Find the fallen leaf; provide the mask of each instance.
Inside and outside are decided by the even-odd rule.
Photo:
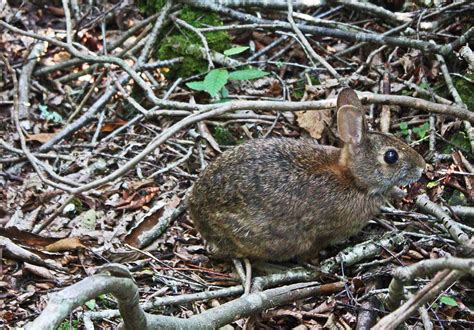
[[[325,127],[331,123],[332,119],[331,114],[331,110],[323,110],[319,111],[300,111],[296,112],[297,120],[298,125],[310,134],[310,136],[316,139],[320,139]]]
[[[114,131],[114,130],[123,126],[127,124],[129,122],[119,118],[117,119],[116,119],[112,122],[106,122],[101,128],[101,132],[104,133],[108,133]]]
[[[148,188],[143,188],[135,192],[131,195],[127,197],[120,201],[115,205],[116,209],[138,209],[151,201],[156,195],[160,191],[160,187],[146,187]]]
[[[68,237],[70,238],[65,238],[58,241],[47,246],[46,245],[46,250],[50,252],[51,252],[73,251],[79,248],[86,248],[81,242],[79,238],[77,237]]]
[[[52,139],[56,134],[54,133],[37,133],[39,134],[27,135],[26,140],[29,141],[37,141],[43,143],[45,143]]]

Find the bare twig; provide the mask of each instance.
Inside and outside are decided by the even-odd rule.
[[[405,303],[396,310],[383,318],[371,329],[376,330],[394,329],[411,315],[418,310],[420,306],[432,300],[442,290],[453,283],[462,276],[462,272],[445,270],[437,274],[429,284],[419,291]]]
[[[37,42],[33,47],[28,55],[26,64],[22,68],[18,83],[19,89],[23,91],[19,95],[19,119],[21,120],[29,117],[29,110],[30,106],[29,99],[30,85],[31,75],[35,66],[39,60],[41,53],[45,51],[46,46],[46,42]]]
[[[19,114],[19,99],[20,99],[19,95],[25,94],[28,90],[20,90],[15,71],[11,67],[7,59],[0,53],[0,58],[4,63],[7,69],[12,77],[14,88],[14,99],[13,114],[15,126],[20,139],[21,148],[23,152],[35,170],[41,180],[47,184],[59,189],[69,192],[72,188],[52,181],[45,177],[39,166],[43,168],[52,176],[58,180],[67,184],[71,186],[77,186],[76,182],[72,182],[61,177],[56,175],[54,171],[50,169],[50,167],[42,162],[31,153],[26,144],[26,140],[20,123]],[[22,99],[28,99],[28,96],[23,96]]]
[[[309,26],[297,24],[298,28],[303,32],[310,33],[321,36],[328,36],[356,42],[369,42],[379,44],[388,44],[403,47],[416,48],[424,51],[438,53],[444,55],[450,54],[455,49],[461,45],[466,43],[474,34],[474,26],[453,42],[445,45],[440,45],[424,41],[416,40],[403,37],[396,37],[384,36],[380,34],[364,33],[360,32],[356,33],[314,26]],[[211,2],[198,1],[193,1],[194,5],[199,7],[218,12],[225,15],[233,17],[244,22],[250,23],[265,24],[275,23],[275,21],[271,21],[265,19],[261,19],[249,14],[240,12]],[[278,28],[291,29],[291,24],[285,22],[277,21],[279,23]]]
[[[459,227],[443,209],[434,203],[430,201],[428,196],[425,194],[421,194],[416,199],[416,205],[425,212],[435,216],[438,220],[439,219],[454,240],[459,243],[463,244],[467,244],[469,240],[468,235],[463,232]]]
[[[41,257],[19,246],[6,237],[0,236],[0,247],[3,251],[4,256],[12,259],[19,260],[33,264],[36,264],[48,268],[48,269],[65,271],[66,269],[57,264],[50,261],[46,261]]]
[[[474,52],[470,49],[469,45],[465,45],[460,49],[459,54],[468,64],[469,68],[470,71],[474,71]]]
[[[409,266],[396,268],[392,273],[393,277],[389,287],[389,292],[386,299],[386,303],[390,309],[395,309],[399,306],[401,301],[404,297],[404,286],[412,281],[416,278],[428,276],[432,274],[446,269],[451,270],[458,270],[474,277],[474,259],[467,259],[451,257],[444,257],[437,259],[424,260]]]
[[[341,80],[342,78],[336,70],[321,56],[315,52],[304,35],[298,27],[294,21],[293,16],[293,0],[288,0],[288,19],[293,29],[298,36],[303,45],[305,50],[317,61],[323,65],[336,79]]]
[[[200,38],[205,50],[206,55],[208,62],[208,70],[210,70],[214,68],[215,67],[211,57],[209,48],[206,37],[198,29],[194,27],[190,24],[180,19],[173,15],[172,14],[171,19],[179,25],[180,25],[190,30],[196,34]]]
[[[461,107],[467,109],[466,105],[464,103],[455,87],[450,75],[448,68],[442,55],[437,54],[436,57],[440,62],[440,66],[447,86],[449,91],[453,98],[456,104]],[[474,151],[474,128],[472,127],[470,122],[464,122],[464,126],[470,142],[471,147],[471,151]]]

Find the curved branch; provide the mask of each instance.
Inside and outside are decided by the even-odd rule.
[[[111,276],[103,275],[93,275],[51,296],[50,301],[39,317],[27,325],[26,329],[55,329],[68,316],[71,311],[100,294],[111,293],[118,301],[120,313],[123,318],[125,329],[171,328],[188,329],[207,329],[220,327],[242,318],[255,314],[264,310],[297,300],[317,295],[329,295],[345,289],[345,282],[338,282],[321,285],[315,282],[293,284],[260,292],[253,293],[211,309],[187,319],[183,319],[175,317],[154,315],[145,313],[139,304],[138,288],[124,266],[111,264],[103,268],[111,273]]]
[[[93,275],[57,293],[51,295],[47,306],[35,320],[27,325],[26,329],[56,329],[65,318],[76,308],[82,305],[86,302],[102,294],[110,293],[117,298],[120,310],[125,324],[129,324],[134,326],[127,329],[146,329],[146,320],[145,315],[138,302],[138,288],[132,279],[128,278],[113,277],[105,275]]]

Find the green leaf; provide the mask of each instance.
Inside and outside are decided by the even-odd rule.
[[[439,185],[439,182],[436,181],[432,181],[427,183],[427,188],[431,188],[435,187]]]
[[[39,107],[38,107],[41,112],[41,118],[42,118],[48,121],[52,121],[58,123],[63,121],[63,120],[62,116],[58,113],[54,111],[50,112],[49,110],[48,112],[48,107],[49,106],[40,104]]]
[[[428,90],[430,86],[429,83],[425,82],[421,82],[423,83],[420,83],[419,87],[424,90]]]
[[[195,82],[190,82],[186,83],[186,86],[194,90],[200,91],[204,91],[206,90],[205,86],[204,81],[193,81]]]
[[[96,306],[96,302],[95,299],[91,299],[93,300],[90,300],[86,302],[85,301],[85,305],[91,310],[94,310]]]
[[[239,54],[249,49],[251,47],[245,46],[241,46],[239,47],[235,47],[228,49],[223,52],[225,56],[230,56]]]
[[[446,305],[451,306],[458,306],[458,304],[455,299],[449,296],[443,296],[440,298],[440,302]]]
[[[229,90],[228,92],[227,88],[223,87],[221,91],[221,94],[222,98],[228,98],[229,96]]]
[[[241,70],[235,71],[230,73],[229,78],[229,80],[248,80],[260,78],[265,76],[269,74],[270,73],[257,69],[243,69],[245,70]]]
[[[423,126],[413,128],[413,132],[421,139],[423,139],[426,135],[429,129],[429,123],[427,122],[422,125]]]
[[[399,128],[400,126],[400,130],[404,131],[408,130],[408,123],[406,122],[400,122]]]
[[[204,80],[204,85],[206,93],[207,92],[213,97],[215,97],[218,93],[225,85],[228,81],[229,75],[228,71],[224,69],[214,69],[209,72],[206,76]]]
[[[98,296],[98,298],[100,301],[104,300],[108,299],[107,298],[106,294],[102,294]]]

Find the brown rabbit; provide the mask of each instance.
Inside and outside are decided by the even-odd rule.
[[[293,258],[314,258],[322,248],[347,238],[361,230],[371,218],[377,214],[386,194],[395,186],[409,184],[419,179],[425,166],[424,160],[415,150],[391,135],[367,131],[362,105],[354,91],[346,87],[339,93],[337,101],[337,120],[339,136],[344,143],[343,148],[319,145],[315,140],[309,139],[298,140],[286,138],[256,139],[225,152],[205,170],[195,184],[190,197],[190,213],[196,227],[206,240],[211,251],[219,258],[249,258],[255,260],[281,261]]]

